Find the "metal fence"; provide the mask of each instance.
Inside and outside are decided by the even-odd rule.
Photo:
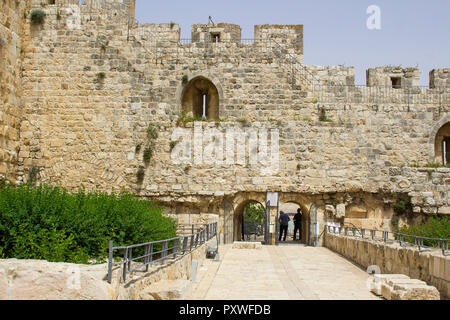
[[[431,251],[432,248],[440,249],[443,255],[446,256],[450,255],[448,251],[448,247],[450,239],[443,239],[426,237],[404,234],[395,232],[367,229],[352,227],[343,227],[327,226],[327,232],[341,235],[382,242],[388,244],[399,243],[401,247],[417,247],[420,252],[424,252]]]
[[[248,220],[244,220],[243,225],[244,241],[248,241],[252,240],[252,236],[254,240],[261,239],[264,237],[264,223],[261,223],[257,222]]]
[[[307,85],[306,89],[310,95],[316,99],[317,103],[367,103],[376,105],[379,104],[401,104],[410,106],[415,105],[431,105],[448,106],[450,103],[450,87],[440,87],[436,88],[422,87],[414,87],[396,88],[384,86],[370,87],[358,85],[338,85],[328,84],[326,85]]]
[[[178,229],[184,232],[189,229],[191,231],[196,231],[186,235],[181,235],[174,238],[127,246],[121,246],[115,247],[112,240],[109,243],[108,269],[108,283],[111,283],[113,267],[118,266],[122,266],[122,277],[125,282],[127,273],[136,272],[145,273],[149,271],[149,267],[154,264],[164,264],[165,260],[170,259],[174,259],[178,256],[182,256],[190,252],[194,249],[208,241],[217,235],[217,223],[212,223],[201,226],[197,225],[180,225]],[[115,252],[122,251],[122,258],[120,262],[114,263]]]

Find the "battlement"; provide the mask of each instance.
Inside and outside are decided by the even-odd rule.
[[[105,20],[115,19],[111,21],[130,23],[133,24],[135,20],[135,6],[136,0],[31,0],[31,9],[44,8],[70,8],[79,14],[80,13],[88,17],[88,21],[95,20],[101,17]]]
[[[420,73],[418,68],[402,68],[398,66],[396,67],[386,66],[388,67],[383,67],[371,68],[366,71],[366,81],[368,87],[390,87],[398,89],[412,87],[418,87],[420,84]]]

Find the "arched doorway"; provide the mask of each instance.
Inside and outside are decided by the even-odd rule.
[[[290,218],[287,235],[286,242],[294,243],[294,233],[295,229],[294,218],[300,208],[301,216],[301,224],[300,229],[296,233],[296,239],[295,243],[300,243],[307,244],[308,240],[309,224],[310,222],[308,218],[309,212],[305,206],[303,206],[296,202],[292,201],[286,202],[280,202],[280,214],[283,210],[284,213],[288,214]],[[279,226],[277,233],[279,237]]]
[[[234,221],[235,231],[235,241],[245,241],[260,242],[264,241],[264,221],[266,212],[266,208],[261,202],[254,200],[247,200],[238,206],[235,211]]]
[[[435,140],[435,162],[447,166],[450,164],[450,121],[443,126],[439,130],[436,135]]]
[[[213,82],[206,78],[201,76],[198,76],[189,81],[183,89],[181,101],[183,111],[186,116],[196,119],[219,120],[219,92]]]

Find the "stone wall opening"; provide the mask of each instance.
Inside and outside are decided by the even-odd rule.
[[[435,162],[440,164],[447,165],[449,164],[450,160],[450,122],[447,123],[441,127],[436,135],[435,142]]]
[[[391,77],[391,80],[392,88],[397,89],[401,88],[401,77]]]
[[[182,109],[185,115],[196,119],[219,120],[219,94],[215,85],[209,80],[203,77],[196,77],[189,82],[185,87],[182,94]]]
[[[234,222],[235,241],[246,241],[259,242],[264,241],[264,226],[265,206],[261,202],[254,200],[247,200],[239,205],[235,211]]]
[[[213,43],[219,43],[221,39],[220,34],[221,33],[211,33],[211,39]]]
[[[307,243],[309,225],[308,221],[308,212],[305,207],[294,201],[290,201],[288,202],[284,202],[280,203],[279,211],[280,209],[279,215],[282,211],[289,215],[290,219],[286,241],[287,242],[292,242],[293,240],[295,228],[294,220],[294,216],[297,214],[297,210],[300,209],[302,214],[301,225],[301,230],[296,231],[296,242]],[[278,229],[278,237],[280,231]]]

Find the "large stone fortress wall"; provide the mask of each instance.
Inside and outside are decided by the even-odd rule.
[[[392,206],[399,194],[412,198],[415,213],[450,213],[449,192],[450,172],[445,168],[419,168],[440,159],[436,152],[436,136],[450,120],[448,90],[442,90],[441,85],[449,83],[446,69],[432,71],[434,81],[431,88],[417,88],[418,69],[377,68],[368,72],[368,87],[354,86],[354,68],[341,66],[321,67],[303,65],[303,26],[255,26],[255,39],[241,39],[239,26],[227,24],[193,25],[191,40],[180,39],[180,27],[175,24],[134,24],[134,1],[87,1],[81,6],[70,0],[67,5],[56,0],[56,5],[47,4],[41,8],[48,14],[43,25],[33,26],[26,20],[21,100],[24,107],[20,127],[20,150],[16,170],[16,181],[26,181],[35,175],[38,180],[59,183],[70,188],[98,189],[117,192],[124,189],[136,192],[142,196],[157,198],[169,205],[179,202],[180,206],[173,206],[173,213],[196,210],[203,213],[223,213],[222,200],[231,198],[236,210],[248,199],[264,201],[265,191],[279,191],[286,194],[286,200],[298,202],[306,209],[316,202],[323,217],[343,214],[354,223],[376,225],[392,217]],[[177,163],[170,157],[175,145],[172,135],[176,128],[188,129],[190,133],[208,128],[224,132],[232,127],[245,131],[266,129],[279,132],[279,170],[268,175],[245,163]],[[204,90],[209,85],[214,95],[217,117],[207,122],[187,122],[196,90]],[[146,145],[152,145],[153,155],[147,166],[142,160]],[[146,131],[150,124],[158,129],[158,138],[149,142]],[[212,142],[205,140],[202,145],[206,147]]]
[[[0,2],[0,107],[0,175],[9,179],[15,179],[15,164],[17,163],[19,148],[19,129],[22,110],[21,97],[21,84],[22,52],[23,48],[22,43],[23,33],[22,26],[26,4],[24,1],[5,0]]]

